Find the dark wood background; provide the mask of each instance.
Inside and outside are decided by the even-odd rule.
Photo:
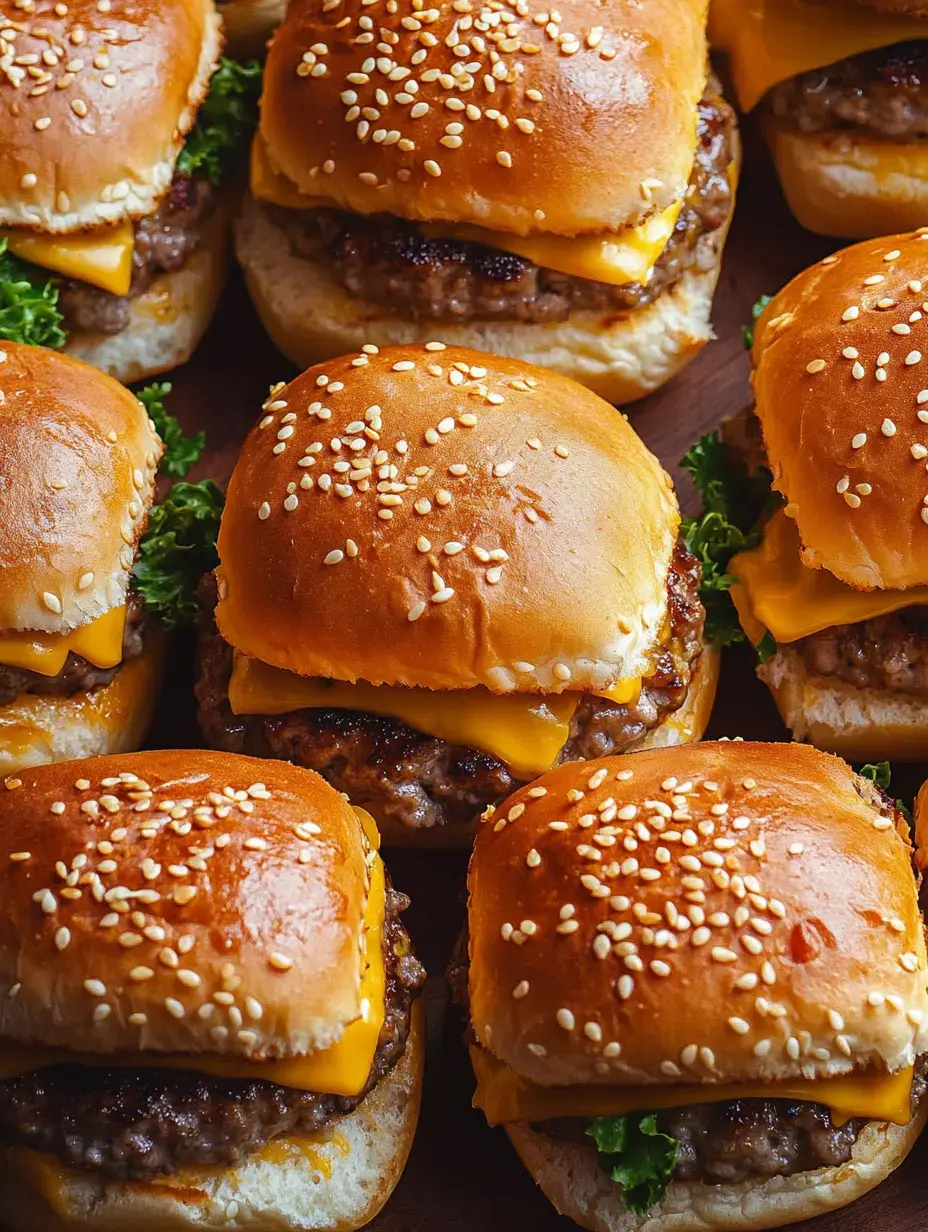
[[[429,1053],[422,1115],[411,1161],[392,1199],[370,1228],[387,1232],[565,1232],[571,1225],[552,1210],[522,1167],[501,1130],[491,1131],[470,1105],[472,1082],[455,1013],[448,1014],[448,997],[442,974],[463,918],[464,853],[410,852],[387,853],[396,886],[412,895],[407,924],[431,975],[426,994],[429,1022]],[[634,426],[670,470],[694,439],[749,402],[748,365],[740,330],[759,294],[773,292],[806,265],[840,245],[802,231],[788,213],[759,141],[750,130],[746,135],[747,156],[734,226],[728,244],[714,312],[717,338],[678,380],[631,410]],[[190,478],[213,477],[224,483],[230,474],[240,444],[272,382],[294,376],[294,370],[267,341],[238,278],[234,278],[208,336],[191,363],[175,373],[171,407],[188,430],[205,428],[209,449]],[[928,1164],[928,1134],[893,1178],[850,1208],[801,1226],[819,1232],[916,1232],[928,1228],[928,1186],[918,1175]],[[718,700],[709,735],[779,740],[788,738],[767,692],[754,678],[752,653],[732,652],[726,656]],[[154,748],[196,743],[190,646],[181,644],[175,656],[151,744]],[[895,793],[911,797],[924,777],[924,767],[909,766],[894,772]],[[684,476],[680,484],[681,504],[691,510],[694,497]]]

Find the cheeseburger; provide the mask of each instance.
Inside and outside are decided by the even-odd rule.
[[[712,45],[726,53],[740,109],[757,111],[790,207],[803,226],[821,234],[857,238],[895,232],[924,223],[928,204],[928,6],[924,0],[717,0],[712,0]]]
[[[80,362],[41,348],[5,342],[0,350],[0,774],[38,763],[138,748],[151,718],[161,657],[158,642],[133,581],[140,539],[148,521],[162,445],[140,401],[113,379]]]
[[[678,540],[680,517],[670,480],[622,416],[595,395],[565,378],[521,363],[433,342],[381,351],[372,344],[275,387],[245,444],[230,483],[218,541],[220,565],[203,590],[215,617],[204,621],[198,694],[204,735],[214,747],[292,760],[316,770],[376,816],[390,839],[468,844],[479,811],[559,762],[585,759],[650,743],[671,744],[700,738],[714,697],[718,658],[704,646],[698,564]]]
[[[707,68],[706,0],[568,0],[549,10],[525,0],[402,0],[373,7],[364,0],[293,0],[269,51],[258,136],[253,149],[252,196],[238,230],[238,250],[254,300],[269,332],[287,356],[302,367],[372,341],[381,345],[424,343],[438,328],[446,341],[532,361],[578,379],[611,401],[629,401],[655,389],[693,358],[710,336],[710,306],[731,211],[738,146],[733,115]]]
[[[928,282],[921,282],[928,252],[928,231],[862,242],[801,273],[771,301],[759,320],[752,354],[755,407],[746,429],[753,454],[767,461],[775,494],[770,513],[755,535],[759,546],[734,556],[726,571],[738,580],[731,591],[743,629],[765,659],[757,671],[772,690],[782,716],[795,737],[856,760],[923,759],[928,731]]]
[[[405,1164],[417,1120],[423,1060],[421,1028],[413,1002],[425,977],[398,917],[408,900],[392,891],[379,856],[374,824],[316,776],[293,767],[204,752],[154,752],[41,767],[0,783],[0,1177],[7,1232],[196,1228],[357,1229],[369,1221],[389,1197]]]
[[[503,1125],[527,1168],[558,1210],[594,1232],[665,1228],[680,1232],[769,1229],[842,1207],[886,1178],[910,1150],[925,1121],[924,1064],[928,1011],[925,940],[906,825],[889,800],[842,761],[802,745],[713,743],[561,767],[502,803],[478,834],[469,874],[469,999],[477,1104],[492,1125]]]
[[[212,0],[68,0],[68,4],[33,0],[7,7],[0,24],[0,337],[60,347],[127,382],[186,361],[207,326],[224,277],[227,218],[215,195],[223,157],[248,126],[247,94],[260,70],[220,60],[220,23]]]

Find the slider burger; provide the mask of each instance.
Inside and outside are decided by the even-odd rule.
[[[154,704],[162,654],[131,576],[154,496],[155,475],[163,447],[138,399],[113,379],[80,362],[45,349],[10,342],[0,348],[0,774],[38,763],[137,748],[144,736]]]
[[[910,1150],[925,1121],[926,951],[907,827],[890,800],[838,759],[801,745],[722,742],[560,767],[499,805],[478,833],[469,874],[469,999],[477,1104],[491,1125],[503,1125],[530,1173],[557,1209],[594,1232],[750,1230],[773,1228],[844,1206],[886,1178]]]
[[[704,646],[698,564],[678,540],[680,517],[670,480],[622,416],[592,393],[565,378],[522,363],[433,342],[379,351],[373,344],[273,388],[261,418],[246,441],[230,482],[218,540],[219,568],[203,589],[216,621],[204,619],[198,692],[203,733],[211,746],[290,760],[316,770],[374,814],[390,840],[468,844],[479,811],[558,763],[656,743],[677,743],[700,738],[714,697],[718,657]]]
[[[405,1165],[417,1121],[423,1061],[422,1032],[414,1000],[425,978],[398,917],[409,901],[391,889],[377,850],[377,828],[317,776],[294,767],[219,754],[170,751],[107,757],[33,769],[0,783],[0,1179],[6,1232],[150,1229],[356,1229],[368,1222],[388,1199]]]
[[[923,759],[928,732],[928,472],[928,282],[921,284],[928,252],[928,231],[862,242],[804,271],[773,299],[759,320],[752,354],[755,404],[750,433],[769,467],[780,504],[763,526],[760,545],[731,559],[727,572],[739,580],[731,591],[743,628],[766,659],[758,669],[795,737],[856,760]]]
[[[714,48],[728,53],[730,70],[740,108],[746,112],[756,109],[790,207],[803,226],[823,234],[853,238],[892,233],[923,224],[928,209],[928,4],[920,0],[712,0],[710,34]]]
[[[0,337],[60,347],[127,382],[186,361],[208,324],[224,277],[228,220],[215,195],[223,157],[248,127],[247,94],[260,70],[220,60],[220,23],[212,0],[165,0],[161,3],[31,0],[0,13]]]
[[[286,0],[217,0],[218,11],[222,19],[227,51],[232,55],[263,55],[269,35],[282,19],[286,9]]]
[[[738,147],[734,118],[707,66],[706,0],[564,0],[555,10],[524,0],[403,0],[373,8],[362,0],[294,0],[270,48],[251,178],[252,195],[238,229],[238,253],[264,325],[283,352],[302,367],[363,345],[424,343],[438,328],[446,341],[531,361],[574,377],[611,401],[630,401],[655,389],[691,360],[710,336],[710,308],[732,206]]]

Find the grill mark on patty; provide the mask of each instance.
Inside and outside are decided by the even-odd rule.
[[[852,130],[892,141],[907,141],[928,136],[928,40],[903,42],[858,55],[794,77],[773,87],[765,97],[764,105],[772,114],[802,132],[809,133],[837,130]]]
[[[471,822],[482,809],[503,799],[519,784],[504,763],[489,754],[444,742],[390,718],[355,711],[306,709],[277,716],[233,715],[227,699],[233,652],[217,631],[212,616],[216,601],[215,579],[208,574],[201,586],[200,676],[196,687],[201,728],[210,747],[257,756],[282,758],[315,770],[359,804],[375,804],[383,813],[414,829]],[[581,695],[560,760],[584,760],[620,751],[680,707],[686,696],[702,644],[704,612],[698,597],[700,570],[698,563],[678,542],[668,576],[669,633],[637,701],[622,705],[589,694]]]
[[[66,1166],[118,1179],[146,1179],[175,1172],[179,1166],[233,1166],[282,1133],[311,1134],[351,1112],[400,1059],[407,1043],[412,1003],[424,983],[425,972],[415,955],[399,917],[410,900],[388,886],[384,935],[386,976],[386,1015],[367,1084],[356,1098],[305,1092],[260,1080],[224,1080],[187,1071],[91,1069],[77,1065],[52,1067],[0,1083],[0,1148],[19,1146],[53,1154]]]
[[[65,318],[65,328],[70,331],[116,334],[127,328],[131,317],[132,300],[143,294],[159,274],[180,269],[200,246],[200,224],[213,211],[214,191],[211,182],[204,176],[191,177],[176,171],[170,189],[155,212],[136,221],[131,283],[128,295],[119,296],[79,280],[67,279],[60,284],[59,306]]]
[[[49,677],[33,671],[11,667],[0,663],[0,705],[6,705],[23,693],[47,695],[71,695],[109,685],[125,661],[140,656],[143,648],[144,605],[141,598],[131,589],[127,595],[127,609],[120,664],[108,669],[102,669],[70,651],[61,671],[57,675]]]
[[[728,168],[734,156],[735,114],[721,96],[718,80],[712,77],[699,107],[697,148],[688,195],[673,233],[647,284],[610,285],[540,267],[524,257],[471,242],[426,236],[416,224],[388,216],[365,217],[331,209],[300,211],[270,206],[265,207],[277,225],[286,231],[294,255],[322,263],[350,294],[376,304],[401,317],[450,320],[505,319],[536,323],[567,320],[574,310],[630,311],[652,302],[691,269],[709,270],[718,263],[719,232],[733,208]]]

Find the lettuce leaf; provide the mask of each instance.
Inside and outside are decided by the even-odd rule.
[[[149,611],[157,615],[168,628],[194,620],[197,613],[196,589],[201,576],[218,564],[216,545],[224,498],[221,490],[211,479],[198,484],[176,483],[162,502],[153,506],[148,526],[140,542],[134,573],[134,585]]]
[[[641,1217],[661,1201],[674,1172],[679,1148],[677,1140],[658,1131],[656,1114],[596,1118],[587,1125],[585,1132],[595,1142],[599,1166],[621,1187],[623,1204]]]
[[[184,478],[204,449],[206,437],[203,431],[188,437],[182,430],[177,419],[166,411],[165,401],[173,389],[170,382],[156,382],[145,387],[136,395],[145,409],[165,447],[160,466],[161,473],[174,478]]]
[[[223,56],[210,82],[210,88],[177,161],[177,169],[187,176],[200,171],[215,184],[219,184],[230,160],[238,150],[244,150],[257,125],[258,105],[262,79],[262,66],[256,59],[241,63]]]
[[[8,252],[8,240],[0,237],[0,339],[31,345],[58,348],[64,345],[67,336],[62,327],[63,317],[58,307],[58,291],[56,281],[39,268],[17,258]]]

